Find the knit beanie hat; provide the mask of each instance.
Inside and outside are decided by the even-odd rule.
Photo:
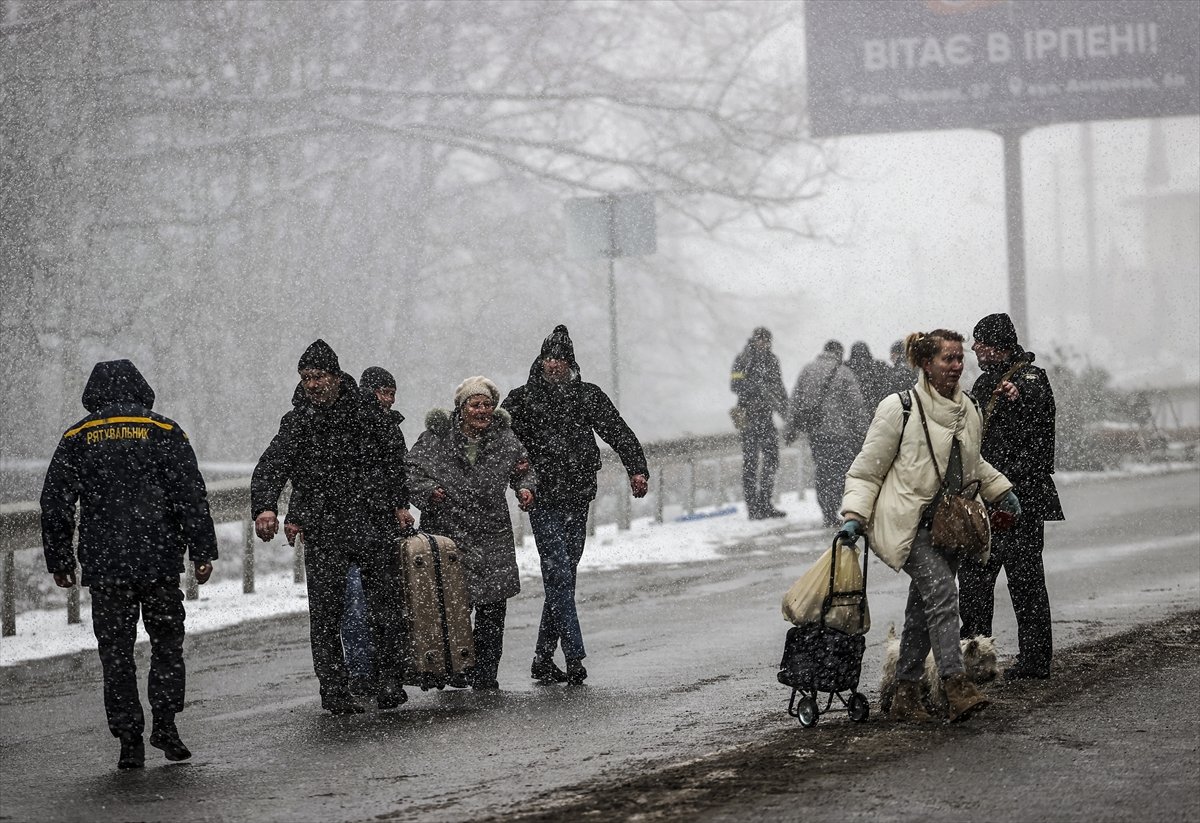
[[[373,366],[367,368],[362,374],[359,383],[362,388],[372,390],[377,390],[389,388],[394,389],[397,384],[392,374],[382,367]]]
[[[575,363],[574,348],[566,326],[561,324],[556,326],[550,335],[545,338],[542,345],[540,355],[542,359],[553,359],[564,360],[570,363]]]
[[[1005,313],[994,313],[983,318],[975,325],[972,335],[976,341],[985,345],[1007,350],[1012,350],[1018,348],[1017,333],[1010,317]]]
[[[297,370],[302,371],[309,369],[318,369],[333,374],[341,374],[338,357],[331,347],[322,339],[317,339],[305,350],[298,363]]]
[[[768,328],[760,326],[753,330],[750,338],[752,342],[758,340],[772,341],[772,333]]]
[[[496,384],[485,376],[475,376],[465,379],[456,389],[454,395],[454,404],[456,409],[461,407],[470,397],[477,395],[486,395],[490,396],[494,404],[498,404],[500,397],[499,389]]]

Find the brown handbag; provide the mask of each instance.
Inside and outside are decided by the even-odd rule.
[[[985,563],[990,553],[990,531],[988,514],[985,505],[977,498],[981,485],[979,480],[972,481],[957,492],[950,490],[937,462],[921,401],[917,396],[917,404],[920,411],[922,425],[932,461],[939,481],[939,490],[925,511],[922,521],[930,524],[933,545],[944,550],[973,556]]]

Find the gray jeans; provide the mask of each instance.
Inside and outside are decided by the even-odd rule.
[[[911,577],[897,669],[897,680],[916,681],[921,678],[925,660],[931,648],[940,674],[943,678],[964,671],[959,635],[958,594],[956,584],[958,558],[949,556],[932,546],[930,530],[921,528],[915,537],[910,554],[902,569]]]

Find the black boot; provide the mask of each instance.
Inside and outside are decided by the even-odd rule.
[[[176,762],[186,760],[191,757],[191,753],[180,737],[173,718],[155,718],[151,735],[149,740],[150,745],[163,751],[167,760]]]
[[[407,701],[407,694],[402,686],[394,677],[381,677],[376,695],[377,708],[382,711],[394,709]]]
[[[548,685],[567,682],[567,674],[554,663],[553,659],[535,656],[531,668],[531,678],[538,681],[542,685]]]
[[[335,716],[341,716],[364,713],[365,709],[356,701],[347,688],[344,686],[334,687],[328,690],[321,688],[321,707]]]
[[[122,770],[144,768],[145,754],[144,744],[141,735],[126,734],[120,737],[121,749],[117,767]]]
[[[587,671],[584,667],[581,660],[574,660],[568,659],[566,669],[566,681],[568,685],[578,686],[583,684],[588,675]]]
[[[492,663],[488,661],[478,662],[466,672],[468,681],[472,689],[479,691],[495,691],[500,689],[497,677],[498,669],[498,663]]]

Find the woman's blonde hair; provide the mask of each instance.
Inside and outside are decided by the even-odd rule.
[[[964,336],[956,331],[945,329],[936,329],[930,332],[915,332],[907,335],[904,341],[904,348],[906,359],[910,366],[918,369],[938,354],[944,341],[964,342]]]

